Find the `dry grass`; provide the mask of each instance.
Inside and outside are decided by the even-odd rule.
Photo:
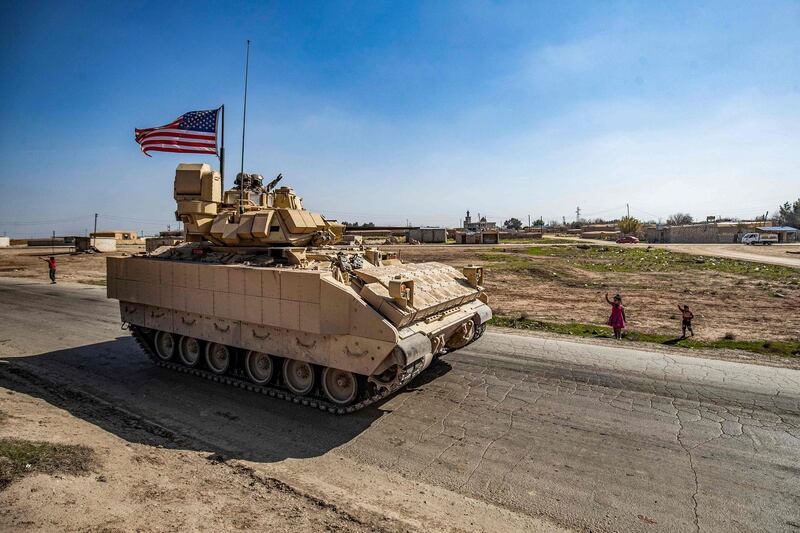
[[[25,440],[13,438],[0,438],[0,490],[4,489],[15,480],[27,474],[35,473],[80,475],[88,472],[94,462],[94,455],[92,450],[86,446],[58,444]]]

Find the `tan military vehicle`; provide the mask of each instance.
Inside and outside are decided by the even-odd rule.
[[[396,391],[427,367],[435,356],[467,345],[482,334],[491,315],[483,288],[483,268],[467,267],[460,271],[440,263],[403,264],[394,253],[360,247],[335,245],[342,239],[343,226],[306,210],[291,187],[275,188],[280,177],[265,186],[260,175],[239,175],[236,188],[223,192],[220,175],[205,164],[180,164],[175,175],[176,216],[185,225],[186,243],[158,249],[146,255],[108,259],[108,297],[120,300],[121,319],[147,353],[158,365],[338,413],[353,412]]]

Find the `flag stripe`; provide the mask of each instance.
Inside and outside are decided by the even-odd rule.
[[[152,151],[172,152],[177,153],[216,153],[216,150],[211,148],[205,149],[178,148],[168,146],[164,146],[162,147],[148,147],[142,150],[145,153]]]
[[[214,141],[215,137],[179,134],[177,133],[163,133],[160,131],[158,131],[139,137],[139,142],[141,142],[154,137],[164,137],[184,139],[192,141]]]
[[[163,126],[151,128],[135,129],[135,140],[146,155],[151,151],[157,151],[179,153],[194,153],[217,154],[217,137],[216,130],[217,126],[218,110],[209,110],[205,111],[193,111],[185,114],[174,121]]]
[[[141,129],[135,129],[135,132],[137,135],[161,129],[174,128],[178,127],[180,121],[178,120],[173,122],[166,125],[157,127]]]
[[[216,133],[210,132],[193,131],[177,128],[160,128],[140,134],[141,135],[148,135],[153,133],[157,133],[172,134],[184,136],[193,136],[207,138],[212,138],[216,136]]]
[[[187,140],[208,141],[215,141],[217,136],[213,135],[209,136],[202,135],[179,133],[173,133],[162,130],[158,130],[144,135],[140,135],[137,139],[137,142],[141,142],[148,139],[155,137],[182,138]]]
[[[198,142],[180,141],[168,138],[163,139],[156,139],[150,140],[140,143],[142,147],[152,145],[164,145],[183,146],[198,147],[211,148],[216,149],[216,142],[208,143]]]

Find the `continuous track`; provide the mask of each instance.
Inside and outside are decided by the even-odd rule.
[[[292,402],[336,414],[349,414],[365,408],[389,396],[406,385],[424,370],[421,361],[416,364],[411,371],[406,374],[399,384],[387,389],[382,392],[347,406],[340,406],[313,396],[299,396],[281,388],[267,385],[258,385],[238,376],[229,374],[218,374],[198,368],[189,367],[179,363],[162,360],[156,354],[151,339],[136,326],[130,326],[129,329],[139,345],[145,353],[157,366],[201,377],[208,380],[221,383]]]

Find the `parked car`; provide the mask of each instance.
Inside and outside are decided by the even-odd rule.
[[[741,242],[746,245],[768,245],[779,242],[778,235],[771,233],[747,233],[742,237]]]
[[[616,243],[621,243],[619,244],[628,243],[635,244],[640,242],[638,238],[634,236],[625,236],[616,240]]]

